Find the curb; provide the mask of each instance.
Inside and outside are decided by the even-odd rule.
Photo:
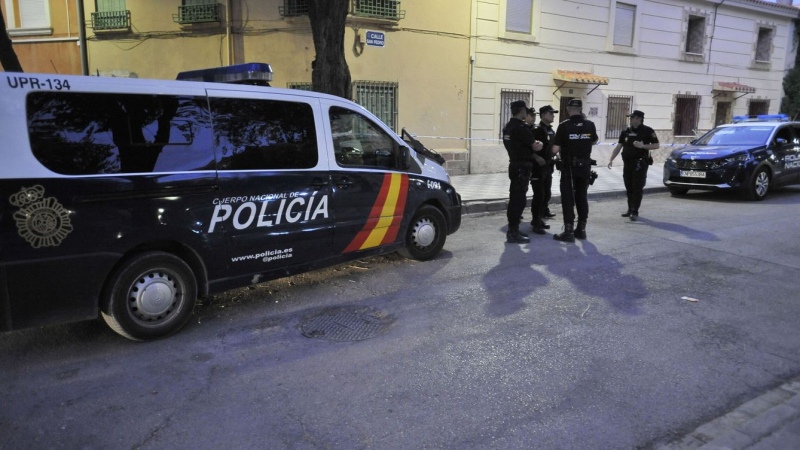
[[[462,216],[466,216],[503,211],[507,210],[508,198],[492,199],[470,200],[462,202]],[[589,191],[588,196],[588,200],[597,200],[610,198],[625,197],[625,190],[618,191],[606,191],[593,193]],[[645,193],[651,193],[668,192],[667,186],[653,187],[643,189]],[[560,195],[553,194],[551,198],[551,203],[556,203],[560,204]],[[529,198],[526,203],[526,209],[530,207],[531,203]]]

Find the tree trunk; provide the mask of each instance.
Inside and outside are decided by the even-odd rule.
[[[2,12],[0,10],[0,64],[6,72],[24,72],[13,48],[12,43],[8,35],[5,22]]]
[[[326,93],[350,99],[351,95],[351,79],[349,69],[345,57],[344,45],[345,27],[350,0],[308,0],[309,17],[311,25],[316,55],[315,61],[312,65],[312,83],[314,91]]]

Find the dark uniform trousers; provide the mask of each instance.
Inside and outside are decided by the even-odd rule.
[[[560,187],[563,218],[565,224],[572,224],[575,220],[575,210],[577,210],[577,215],[578,221],[587,221],[589,209],[588,202],[588,191],[591,168],[591,162],[587,159],[573,159],[571,164],[564,160],[561,174]]]
[[[552,178],[549,172],[549,166],[539,166],[535,162],[531,172],[530,184],[533,192],[531,205],[532,219],[535,221],[543,218],[543,212],[547,204],[545,201],[547,185],[546,184],[548,175],[550,178],[550,182],[552,182]]]
[[[631,160],[624,160],[623,173],[623,179],[627,195],[628,208],[628,212],[638,215],[639,210],[643,197],[643,190],[646,184],[648,167],[647,163],[641,159],[633,159]]]
[[[531,176],[532,162],[521,162],[513,161],[509,163],[509,177],[510,181],[509,194],[509,201],[507,209],[507,216],[509,225],[509,229],[518,229],[527,201],[527,191]]]
[[[553,174],[555,169],[554,164],[551,159],[546,167],[542,168],[543,176],[543,186],[544,192],[541,212],[548,212],[548,206],[551,199],[552,189]]]

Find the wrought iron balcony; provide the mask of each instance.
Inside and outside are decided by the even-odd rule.
[[[100,11],[91,13],[91,28],[96,31],[113,30],[129,30],[131,26],[131,15],[129,10],[123,10],[119,11]]]
[[[308,14],[308,4],[307,0],[284,0],[284,5],[279,7],[279,12],[281,16],[286,17],[300,16]]]
[[[404,19],[405,11],[400,9],[400,1],[394,0],[354,0],[353,15],[360,16],[396,20]]]
[[[221,5],[217,3],[211,3],[207,4],[178,6],[178,14],[173,14],[173,21],[180,24],[187,24],[211,22],[219,22]]]

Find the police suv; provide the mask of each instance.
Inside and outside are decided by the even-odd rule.
[[[135,340],[155,339],[175,332],[187,322],[198,297],[367,256],[395,251],[419,260],[433,259],[461,224],[461,202],[442,165],[443,159],[404,132],[402,138],[362,107],[345,99],[313,92],[224,83],[2,73],[0,83],[0,126],[2,162],[0,169],[0,331],[95,318],[100,314],[115,332]],[[220,82],[230,78],[242,81],[269,71],[268,65],[250,64],[212,71]]]
[[[687,146],[673,150],[664,165],[664,183],[673,195],[685,195],[690,189],[707,190],[738,189],[752,200],[763,200],[772,187],[800,183],[800,122],[789,122],[786,115],[762,115],[758,116],[737,116],[732,124],[722,125],[710,131]]]

